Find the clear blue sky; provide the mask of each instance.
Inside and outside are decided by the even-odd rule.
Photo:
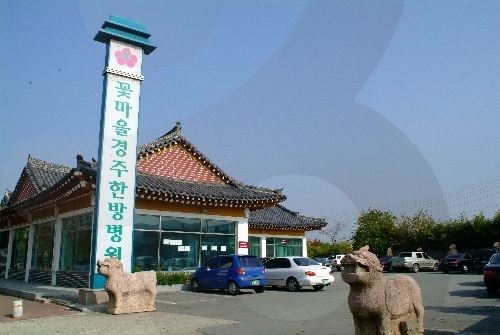
[[[81,154],[87,161],[97,156],[105,46],[92,40],[102,23],[113,13],[143,23],[152,35],[150,39],[159,48],[144,59],[139,128],[139,145],[163,135],[180,120],[185,136],[228,174],[245,183],[283,189],[288,198],[284,205],[305,215],[326,218],[328,222],[345,222],[347,235],[361,211],[374,208],[410,215],[422,208],[438,219],[456,218],[464,212],[469,218],[481,212],[491,218],[500,207],[500,117],[500,3],[496,1],[248,1],[2,1],[0,5],[0,188],[13,190],[29,155],[71,167],[76,166],[76,155]]]

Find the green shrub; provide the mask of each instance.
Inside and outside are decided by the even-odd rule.
[[[189,284],[192,276],[192,273],[181,273],[183,272],[175,273],[170,273],[156,272],[157,281],[157,285],[168,285],[170,286],[174,284]]]

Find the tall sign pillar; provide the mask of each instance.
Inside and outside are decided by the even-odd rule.
[[[140,86],[141,82],[144,78],[141,73],[143,54],[148,55],[157,48],[147,39],[151,36],[142,24],[120,17],[111,15],[93,39],[106,44],[106,54],[103,85],[99,148],[97,170],[97,180],[93,226],[91,268],[90,286],[94,289],[104,288],[105,278],[97,273],[97,260],[116,256],[122,263],[126,272],[132,272],[133,220],[134,214],[137,153],[137,144]]]

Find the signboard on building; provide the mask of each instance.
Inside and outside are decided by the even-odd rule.
[[[247,241],[239,241],[238,243],[238,247],[241,248],[248,248],[249,246],[249,242]]]

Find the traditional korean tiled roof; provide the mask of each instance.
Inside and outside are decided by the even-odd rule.
[[[191,159],[197,161],[199,165],[204,167],[214,178],[210,178],[212,182],[219,182],[231,184],[238,184],[239,182],[235,180],[225,173],[224,171],[211,161],[192,144],[185,138],[181,132],[181,126],[180,122],[177,122],[174,128],[162,136],[140,147],[139,147],[137,156],[139,168],[141,172],[141,163],[150,157],[173,148],[174,147],[179,147],[189,155]],[[208,182],[207,178],[203,178]]]
[[[308,231],[313,230],[320,229],[326,226],[327,222],[323,219],[308,217],[301,215],[297,212],[292,211],[278,204],[273,207],[261,209],[251,212],[249,216],[249,228],[264,229],[295,230],[304,230]]]
[[[171,131],[154,141],[140,147],[137,154],[139,158],[152,155],[159,150],[179,144],[205,168],[210,169],[210,173],[217,177],[216,182],[203,182],[169,177],[139,172],[136,178],[136,197],[186,204],[248,208],[253,209],[272,206],[286,199],[281,190],[276,190],[249,185],[237,181],[227,175],[184,138],[180,131],[180,124],[178,123]],[[95,188],[97,171],[97,162],[87,162],[78,154],[76,168],[71,168],[43,161],[30,156],[27,164],[13,194],[3,208],[11,208],[11,213],[39,208],[55,202],[76,192],[83,193],[85,189],[90,192]]]
[[[240,183],[226,184],[204,183],[167,177],[138,173],[136,187],[138,197],[144,198],[189,204],[254,208],[261,207],[266,204],[273,205],[286,199],[280,190],[275,190],[248,185]]]
[[[70,168],[60,165],[48,162],[29,156],[28,161],[25,167],[13,193],[11,194],[9,203],[21,201],[37,194],[53,186],[54,185],[70,172]]]

